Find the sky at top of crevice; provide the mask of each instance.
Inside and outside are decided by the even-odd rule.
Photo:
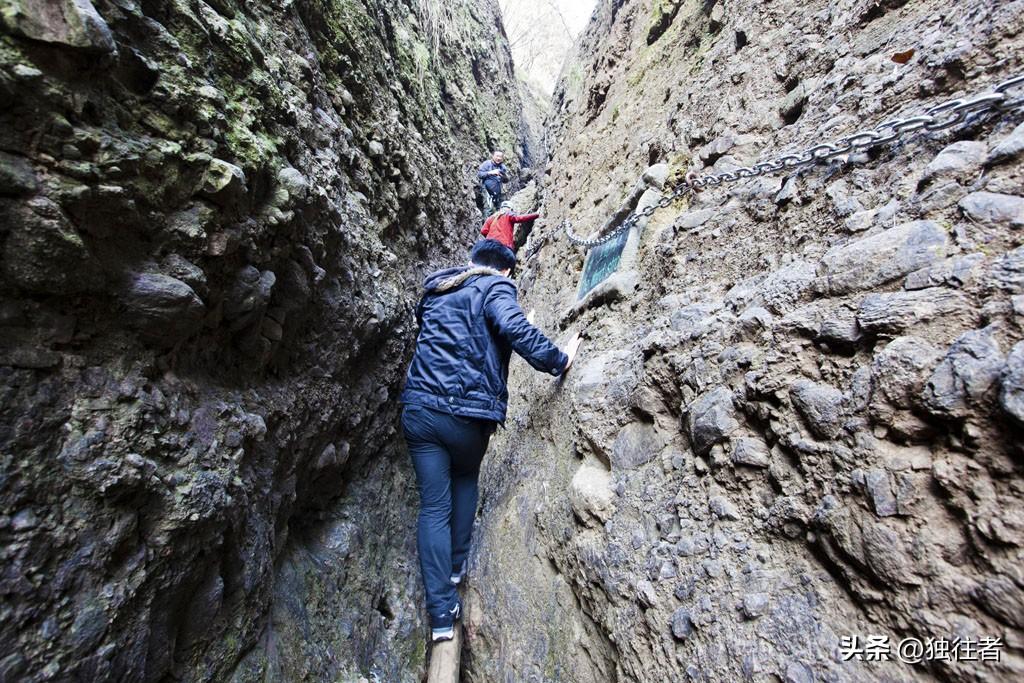
[[[505,29],[510,43],[517,76],[547,97],[551,96],[565,61],[571,54],[576,41],[584,30],[596,4],[596,0],[499,0]]]

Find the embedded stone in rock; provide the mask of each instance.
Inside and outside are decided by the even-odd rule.
[[[108,25],[89,0],[7,0],[0,9],[0,20],[11,33],[32,40],[108,54],[116,53],[116,44]]]
[[[781,206],[798,198],[800,188],[798,176],[792,174],[784,183],[780,191],[773,199],[774,203]]]
[[[625,469],[630,469],[646,463],[652,459],[664,448],[666,441],[650,423],[634,422],[625,426],[618,434],[612,447],[611,461],[615,467]]]
[[[766,444],[758,438],[742,437],[735,440],[732,456],[733,463],[747,466],[764,468],[769,466],[770,462],[770,453]]]
[[[856,197],[851,194],[850,186],[846,179],[841,178],[828,185],[825,191],[833,203],[834,210],[839,217],[848,217],[865,209],[862,204]]]
[[[305,197],[308,192],[309,186],[309,182],[301,172],[292,167],[285,167],[280,169],[277,176],[278,181],[292,199],[301,199]]]
[[[910,336],[902,336],[894,339],[875,354],[872,364],[872,379],[886,400],[901,408],[910,408],[915,398],[919,396],[928,375],[942,357],[942,352],[924,340]]]
[[[905,223],[877,234],[862,238],[846,245],[832,248],[825,254],[817,268],[816,289],[822,294],[837,295],[872,288],[908,274],[945,257],[948,241],[947,233],[934,221],[923,220]]]
[[[861,303],[857,313],[857,321],[862,329],[871,333],[899,333],[924,321],[966,310],[968,306],[967,300],[959,293],[939,286],[925,289],[868,295]]]
[[[716,215],[718,211],[714,209],[699,209],[701,210],[688,211],[684,213],[677,219],[675,224],[680,228],[687,230],[699,227]]]
[[[0,204],[0,224],[8,231],[2,246],[0,265],[4,279],[15,286],[27,291],[47,294],[62,295],[96,291],[104,285],[103,274],[86,245],[56,204],[47,199],[33,198],[32,205]]]
[[[950,175],[965,183],[969,181],[971,176],[980,169],[986,157],[987,151],[987,145],[983,142],[968,140],[963,140],[954,143],[943,149],[926,167],[922,176],[921,183],[926,182],[938,176]]]
[[[937,263],[930,267],[916,271],[908,275],[904,284],[905,289],[912,290],[941,285],[951,287],[959,288],[975,280],[985,259],[984,254],[975,253],[962,256],[952,257]]]
[[[1024,197],[1008,194],[980,191],[971,193],[960,200],[958,204],[966,216],[981,223],[996,227],[1007,225],[1013,229],[1024,227]]]
[[[968,416],[973,409],[979,406],[996,385],[1003,368],[1003,357],[990,328],[968,331],[956,340],[927,382],[921,400],[924,407],[930,412],[941,417],[962,419]]]
[[[1003,255],[994,262],[989,274],[997,287],[1011,294],[1019,294],[1024,293],[1024,245]]]
[[[864,475],[864,486],[871,498],[874,510],[877,515],[882,517],[895,515],[897,511],[897,501],[893,492],[889,476],[885,470],[877,469],[870,469]]]
[[[791,125],[795,123],[802,113],[805,104],[810,93],[816,86],[816,81],[812,79],[809,81],[802,81],[788,93],[779,108],[779,114],[786,125]]]
[[[808,304],[790,312],[775,323],[775,330],[788,334],[798,334],[811,337],[818,337],[821,328],[823,313],[821,304]]]
[[[766,329],[770,329],[773,318],[772,314],[765,309],[759,306],[751,306],[746,309],[740,314],[739,319],[741,325],[747,332],[756,333]]]
[[[1024,427],[1024,342],[1018,342],[1011,350],[1003,370],[1000,397],[1000,405],[1020,426]]]
[[[570,503],[578,517],[587,523],[591,523],[595,518],[601,522],[605,521],[612,515],[614,495],[611,484],[611,473],[601,467],[584,463],[577,470],[572,479],[570,486]]]
[[[178,636],[186,647],[193,645],[201,640],[223,605],[224,591],[225,587],[222,576],[216,571],[210,571],[203,583],[194,593],[185,611],[182,629]]]
[[[648,607],[654,606],[657,602],[657,593],[653,585],[649,580],[642,579],[636,583],[636,594],[641,603]]]
[[[839,347],[850,349],[856,345],[863,337],[862,330],[858,322],[855,312],[844,306],[833,310],[822,320],[818,333],[817,340]]]
[[[912,198],[911,204],[919,213],[930,214],[952,206],[969,192],[965,187],[952,179],[942,178],[934,182],[921,192]]]
[[[645,183],[658,189],[662,189],[668,176],[669,170],[668,164],[664,163],[659,163],[651,166],[646,169],[642,177]]]
[[[594,422],[593,418],[605,411],[628,411],[632,402],[631,398],[636,390],[639,383],[641,359],[629,350],[607,352],[586,362],[579,370],[579,374],[574,377],[574,402],[579,418],[579,422],[587,437],[596,443],[600,442],[599,448],[610,448],[615,433],[605,435],[603,428],[591,428]],[[572,373],[578,372],[574,366]]]
[[[864,520],[862,524],[863,552],[867,567],[880,579],[891,586],[904,585],[918,585],[922,582],[914,573],[915,560],[909,551],[905,540],[891,528],[887,526],[880,520],[870,521]]]
[[[815,677],[811,669],[801,662],[791,662],[786,669],[784,681],[787,683],[814,683]]]
[[[214,158],[210,160],[204,176],[200,191],[202,195],[223,207],[228,208],[236,205],[240,202],[246,191],[246,178],[241,168],[224,160]]]
[[[751,593],[744,596],[742,602],[742,612],[747,619],[756,619],[767,613],[769,604],[769,598],[767,594],[763,593]]]
[[[246,266],[240,270],[232,287],[228,291],[224,301],[224,315],[227,320],[240,320],[231,327],[238,330],[249,321],[249,315],[263,310],[276,282],[276,275],[271,271],[260,271],[253,266]]]
[[[735,143],[735,138],[732,133],[728,132],[719,136],[699,149],[697,154],[700,159],[705,165],[714,163],[731,150]]]
[[[738,512],[736,507],[729,499],[724,496],[712,496],[709,500],[709,507],[711,511],[718,519],[729,520],[737,520],[739,517]]]
[[[682,307],[672,312],[669,318],[669,323],[672,330],[679,332],[684,339],[697,340],[710,329],[714,321],[714,313],[721,309],[721,304],[717,303],[702,302]]]
[[[739,424],[734,416],[735,411],[731,392],[727,388],[720,386],[697,398],[689,407],[689,433],[693,450],[696,455],[705,456],[714,445],[723,441],[738,428]]]
[[[678,640],[682,641],[687,639],[694,632],[694,624],[689,611],[685,608],[680,607],[672,614],[670,625],[673,636]]]
[[[799,261],[773,271],[760,283],[756,286],[753,302],[760,303],[775,314],[783,315],[808,298],[815,281],[816,268],[813,263],[805,261]]]
[[[884,206],[867,210],[859,211],[846,219],[844,224],[847,230],[851,232],[862,232],[873,226],[878,225],[883,226],[892,224],[893,218],[900,209],[900,202],[894,198]]]
[[[794,383],[790,388],[790,394],[798,411],[813,434],[822,439],[834,439],[842,431],[844,398],[841,392],[830,386],[803,379]]]
[[[204,296],[207,290],[207,279],[204,271],[177,253],[169,253],[162,263],[162,269],[165,273],[186,283],[201,296]]]
[[[33,169],[27,159],[0,151],[0,196],[20,196],[34,193],[38,188],[38,183]]]
[[[1024,123],[1019,123],[1011,132],[1008,136],[1001,141],[993,148],[986,161],[986,164],[990,165],[1002,162],[1011,159],[1024,151]]]
[[[1024,591],[1012,577],[1002,574],[986,577],[978,587],[976,593],[978,599],[987,607],[988,611],[1006,624],[1010,624],[1018,628],[1024,628]]]
[[[124,294],[124,301],[131,323],[154,340],[161,340],[168,344],[172,344],[196,329],[205,311],[205,306],[192,288],[178,279],[157,273],[144,273],[135,276]]]

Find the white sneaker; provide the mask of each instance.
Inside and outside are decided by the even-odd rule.
[[[452,625],[438,628],[432,628],[431,635],[432,642],[450,640],[454,638],[454,623],[459,620],[461,613],[461,603],[457,601],[455,605],[450,611],[452,618]]]
[[[464,560],[459,571],[450,575],[450,584],[458,586],[465,577],[467,573],[468,567],[468,559]]]
[[[432,629],[432,642],[446,641],[454,639],[454,625],[452,626]]]

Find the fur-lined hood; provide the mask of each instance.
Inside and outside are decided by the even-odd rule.
[[[487,275],[495,276],[504,278],[501,272],[489,267],[472,265],[450,268],[435,272],[426,278],[424,282],[424,287],[427,292],[442,293],[455,289],[462,285],[465,281],[474,276]]]

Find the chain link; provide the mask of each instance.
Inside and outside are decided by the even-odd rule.
[[[1006,111],[1024,106],[1024,97],[1010,98],[1008,91],[1024,86],[1024,73],[1002,81],[990,92],[967,98],[956,98],[931,107],[921,114],[888,120],[871,129],[864,129],[828,142],[821,142],[798,153],[787,153],[770,160],[714,174],[698,176],[690,183],[682,181],[666,190],[657,202],[631,214],[617,227],[593,239],[584,238],[573,232],[571,221],[565,220],[562,225],[570,242],[589,249],[609,241],[632,227],[642,218],[650,217],[657,209],[667,207],[691,191],[784,171],[791,172],[842,156],[860,152],[892,141],[918,131],[936,132],[945,130],[988,113]]]

